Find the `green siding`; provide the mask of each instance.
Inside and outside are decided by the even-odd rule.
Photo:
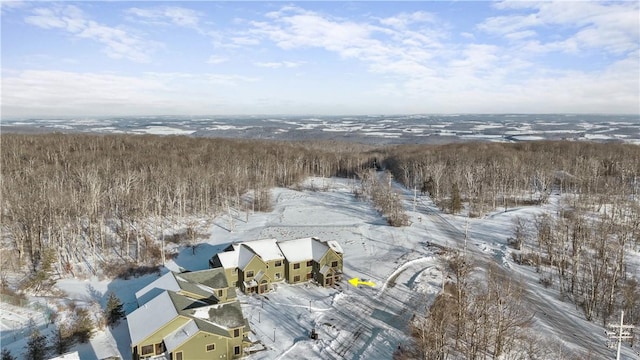
[[[255,277],[260,270],[266,273],[266,264],[255,254],[246,266],[244,270],[239,271],[239,279],[241,283],[239,285],[243,292],[248,291],[245,289],[244,282],[248,282],[255,278]],[[253,272],[252,276],[247,276],[247,273],[251,271]]]
[[[173,332],[188,322],[190,319],[182,316],[178,316],[163,327],[159,329],[151,335],[139,343],[137,344],[132,344],[132,349],[134,345],[139,347],[137,353],[141,355],[141,350],[143,346],[150,345],[154,345],[162,342],[164,337]]]
[[[267,262],[268,268],[267,266],[266,273],[268,277],[269,277],[271,281],[276,282],[282,281],[285,280],[285,263],[284,259],[280,259],[282,260],[272,260]],[[277,267],[275,265],[276,261],[280,261],[281,265]],[[280,277],[278,280],[275,275],[276,273],[280,273]]]
[[[307,274],[313,272],[313,266],[307,266],[307,260],[301,262],[295,263],[288,263],[287,270],[288,268],[287,281],[292,284],[297,283],[304,282],[308,281]],[[300,281],[294,281],[294,277],[298,275],[300,276]],[[300,269],[294,269],[294,264],[300,264]]]
[[[233,349],[228,347],[228,339],[223,337],[205,332],[199,331],[198,334],[191,338],[187,342],[176,348],[173,353],[183,351],[183,359],[218,359],[225,358],[223,355],[229,358],[233,353]],[[206,351],[206,346],[209,344],[215,344],[215,349],[212,351]]]
[[[229,269],[225,269],[225,275],[227,279],[229,287],[236,287],[236,283],[238,280],[238,269],[236,268],[231,268]]]

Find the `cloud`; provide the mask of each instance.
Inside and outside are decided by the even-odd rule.
[[[117,59],[125,58],[137,62],[149,62],[149,54],[155,49],[162,45],[158,42],[146,40],[141,37],[131,34],[124,29],[108,26],[89,19],[85,15],[82,10],[75,6],[71,5],[64,6],[56,6],[49,8],[37,8],[32,10],[32,14],[24,19],[26,23],[45,29],[59,29],[67,32],[79,38],[83,38],[96,41],[104,45],[103,51],[110,57]]]
[[[294,68],[298,67],[304,63],[302,62],[283,61],[281,62],[256,62],[255,65],[259,67],[272,68],[272,69],[281,68]]]
[[[620,55],[637,49],[640,35],[639,3],[634,1],[624,2],[596,2],[592,1],[584,2],[516,2],[508,1],[496,3],[496,8],[507,11],[517,13],[508,15],[490,17],[478,25],[478,29],[488,33],[503,36],[511,40],[521,40],[525,38],[537,37],[539,45],[537,51],[558,51],[575,52],[592,49],[601,49],[607,52]],[[532,29],[539,29],[547,31],[551,26],[562,29],[562,32],[554,32],[551,38],[564,37],[560,40],[545,41],[542,37],[542,31],[537,33]]]
[[[434,23],[437,19],[435,15],[431,13],[420,11],[412,13],[402,13],[398,15],[391,17],[385,18],[380,20],[380,23],[386,25],[396,28],[405,28],[410,25],[417,23]]]
[[[295,7],[287,6],[276,12],[270,12],[265,16],[271,21],[253,21],[249,34],[274,42],[277,46],[285,50],[309,48],[321,48],[345,58],[357,59],[368,63],[370,70],[378,73],[409,74],[417,69],[421,71],[425,70],[424,62],[432,58],[437,51],[443,47],[440,41],[443,35],[433,23],[432,17],[426,13],[404,14],[394,18],[380,20],[392,25],[388,26],[379,22],[356,22],[333,17]],[[428,20],[432,27],[422,27],[418,30],[406,28],[409,24],[421,23]]]
[[[256,82],[260,80],[259,78],[239,75],[219,74],[208,74],[203,77],[208,82],[213,84],[237,86],[240,83],[252,82]]]
[[[203,74],[185,73],[159,73],[149,72],[135,76],[106,73],[39,70],[10,71],[4,69],[2,79],[2,112],[5,117],[30,116],[88,115],[125,115],[181,113],[203,113],[211,110],[209,106],[223,102],[228,102],[228,89],[233,89],[244,83],[255,83],[261,79],[235,74],[225,74],[207,73]]]
[[[215,65],[223,63],[229,61],[229,59],[225,57],[214,55],[213,55],[208,58],[207,63],[210,64]]]
[[[12,0],[0,0],[0,14],[3,14],[8,13],[17,9],[23,8],[29,5],[27,3],[26,1]]]
[[[152,25],[168,25],[172,24],[178,26],[200,30],[200,19],[203,15],[201,13],[194,10],[182,7],[172,6],[162,6],[164,7],[146,8],[131,8],[126,10],[125,13],[130,16],[132,20],[140,21],[140,22]]]
[[[110,108],[131,109],[138,106],[151,106],[162,105],[156,94],[169,88],[160,81],[147,78],[143,79],[134,77],[109,74],[56,71],[27,70],[12,74],[3,74],[2,85],[4,90],[2,95],[3,111],[6,115],[25,113],[35,114],[58,113],[80,113],[90,111],[98,112]]]

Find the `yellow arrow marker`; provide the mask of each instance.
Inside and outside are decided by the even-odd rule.
[[[375,283],[371,281],[367,280],[361,280],[358,278],[353,278],[347,281],[355,287],[358,287],[358,285],[364,285],[372,287],[375,287]]]

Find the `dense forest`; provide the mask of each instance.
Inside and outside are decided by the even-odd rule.
[[[7,273],[25,273],[22,288],[44,288],[57,276],[77,275],[73,264],[88,263],[92,274],[115,276],[124,268],[157,267],[166,254],[158,239],[180,242],[197,241],[197,229],[187,226],[184,234],[169,234],[164,231],[190,218],[211,218],[233,211],[266,211],[271,206],[270,189],[275,186],[296,187],[309,176],[358,178],[362,185],[353,195],[372,201],[393,227],[409,224],[400,199],[390,185],[393,179],[405,187],[430,196],[443,211],[477,218],[497,209],[546,203],[551,194],[563,194],[563,213],[516,221],[513,228],[514,261],[535,267],[544,285],[557,287],[565,298],[583,309],[586,319],[608,321],[617,309],[624,309],[630,321],[640,323],[640,293],[636,279],[627,275],[626,249],[640,246],[640,146],[579,142],[469,143],[441,145],[406,145],[379,147],[343,142],[287,142],[160,136],[63,134],[3,134],[1,155],[2,177],[2,279],[5,284]],[[503,341],[485,333],[482,342],[462,337],[469,335],[457,324],[442,329],[445,343],[427,339],[418,351],[426,358],[441,358],[450,351],[463,352],[474,358],[474,354],[503,353]],[[436,301],[426,322],[432,325],[449,312],[461,319],[484,313],[475,298],[503,301],[495,289],[501,276],[494,270],[482,291],[464,293],[453,283],[450,291],[455,301]],[[455,278],[466,278],[454,260],[449,267]],[[461,349],[456,346],[472,342],[487,345],[482,349]],[[526,317],[515,308],[519,321],[526,322]],[[504,295],[518,297],[519,289]]]

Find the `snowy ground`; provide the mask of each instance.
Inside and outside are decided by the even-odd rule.
[[[527,207],[498,212],[479,219],[470,219],[442,214],[427,198],[418,197],[414,205],[412,192],[404,191],[406,205],[412,221],[410,226],[398,228],[389,227],[368,202],[355,200],[351,192],[355,185],[349,180],[313,178],[306,184],[329,189],[321,192],[273,189],[274,210],[268,213],[250,214],[247,222],[244,213],[233,219],[221,217],[214,220],[208,240],[197,247],[195,255],[188,248],[166,266],[171,270],[198,270],[207,268],[209,258],[230,242],[269,238],[284,240],[311,236],[338,241],[344,250],[344,281],[334,289],[327,289],[308,284],[292,286],[283,284],[264,297],[240,295],[240,300],[253,332],[252,337],[264,345],[248,359],[291,359],[310,358],[333,359],[389,359],[398,345],[407,341],[408,325],[413,314],[423,314],[441,287],[442,275],[437,254],[440,246],[463,249],[465,242],[465,228],[468,224],[467,252],[475,258],[479,267],[486,266],[487,261],[495,261],[525,281],[530,288],[528,298],[535,313],[535,326],[540,332],[561,340],[568,346],[589,351],[598,358],[613,358],[616,354],[605,346],[604,328],[586,321],[574,305],[558,301],[559,296],[553,289],[540,286],[533,268],[513,264],[506,241],[512,234],[512,220],[515,216],[526,217],[545,210],[552,210],[557,204],[557,197],[542,208]],[[124,303],[127,313],[136,308],[134,293],[155,279],[158,275],[150,275],[136,279],[110,281],[63,279],[56,285],[75,301],[87,304],[95,303],[104,304],[108,291],[114,291]],[[75,348],[83,359],[97,359],[114,356],[130,359],[127,325],[123,323],[115,329],[97,332],[91,342]],[[18,308],[9,308],[2,304],[2,345],[17,355],[24,348],[24,340],[20,339],[23,321],[31,315]],[[355,288],[346,281],[354,277],[372,280],[377,286]],[[625,347],[622,358],[634,359],[634,353]],[[309,335],[314,328],[319,340],[311,340]]]

